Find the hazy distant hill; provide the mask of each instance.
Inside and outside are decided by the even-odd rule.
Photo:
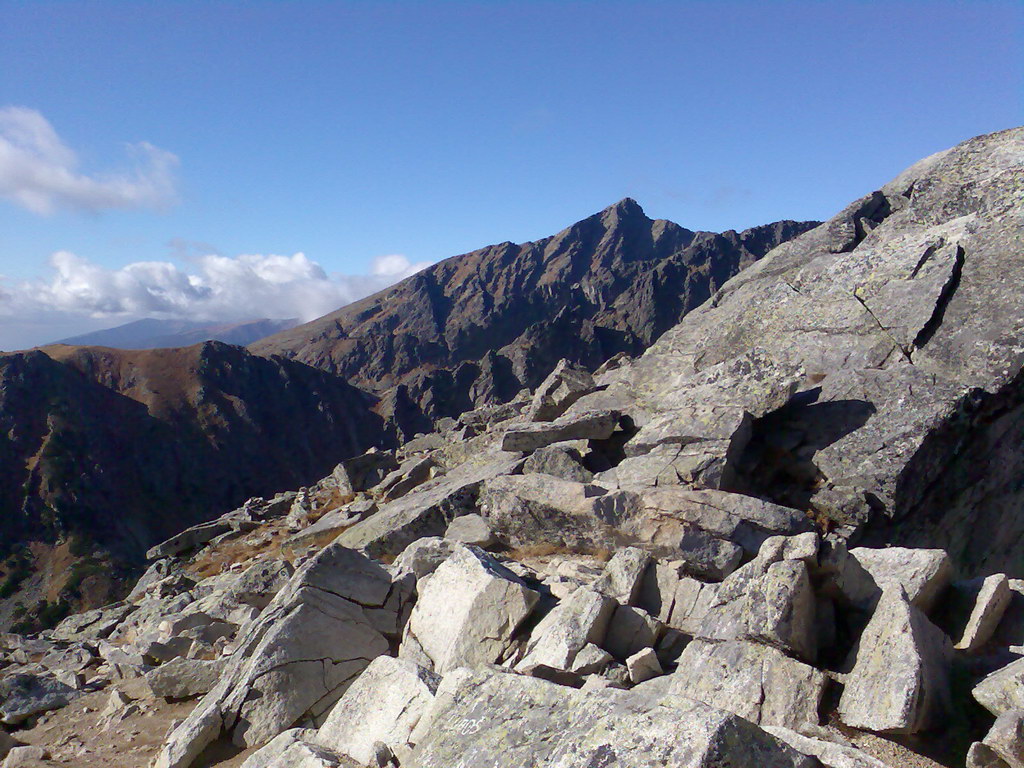
[[[60,340],[55,343],[83,346],[101,346],[125,349],[147,349],[183,347],[210,340],[214,340],[244,346],[276,333],[290,329],[299,324],[299,319],[262,319],[217,323],[180,320],[166,320],[147,318],[111,328]]]

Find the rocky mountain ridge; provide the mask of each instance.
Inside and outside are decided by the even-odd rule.
[[[739,232],[694,232],[669,221],[649,219],[635,201],[627,198],[549,238],[517,245],[508,241],[443,261],[383,291],[314,321],[251,344],[255,353],[281,355],[332,372],[383,398],[382,411],[407,437],[431,429],[438,420],[484,405],[510,401],[522,388],[534,389],[562,357],[592,370],[617,354],[637,355],[738,272],[779,244],[813,227],[817,222],[783,221]]]

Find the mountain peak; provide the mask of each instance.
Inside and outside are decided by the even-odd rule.
[[[645,213],[641,206],[632,198],[626,197],[603,210],[600,215],[604,219],[613,216],[619,219],[640,218],[647,218]]]

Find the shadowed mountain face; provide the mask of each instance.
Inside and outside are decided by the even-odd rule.
[[[184,347],[210,340],[240,345],[246,345],[297,325],[298,319],[261,319],[237,322],[225,322],[217,323],[147,318],[124,324],[116,327],[61,340],[56,343],[80,346],[104,346],[122,349],[144,349]]]
[[[635,201],[627,199],[548,238],[525,244],[502,243],[444,261],[388,289],[321,318],[250,345],[256,354],[279,354],[340,375],[357,385],[384,394],[383,413],[393,417],[406,435],[427,428],[431,421],[487,403],[507,401],[524,387],[536,387],[562,357],[593,369],[619,352],[638,354],[735,274],[777,245],[811,229],[817,223],[784,221],[736,233],[693,232],[666,220],[650,220]]]
[[[262,495],[312,482],[330,471],[340,458],[358,453],[381,438],[380,419],[371,413],[372,398],[335,377],[296,362],[253,356],[241,348],[210,342],[189,348],[132,352],[103,348],[55,347],[0,357],[0,428],[5,436],[0,457],[0,541],[8,543],[31,540],[50,542],[77,535],[89,538],[121,560],[135,561],[154,543],[191,524],[213,517],[255,495]]]

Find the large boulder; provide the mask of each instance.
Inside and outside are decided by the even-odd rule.
[[[847,557],[837,556],[837,573],[835,579],[844,599],[858,607],[867,610],[872,609],[885,589],[902,589],[913,605],[928,614],[951,581],[953,567],[949,557],[944,550],[895,547],[874,549],[861,547],[849,550]]]
[[[839,716],[847,725],[868,730],[892,733],[915,733],[937,725],[951,712],[949,678],[952,647],[949,639],[914,606],[899,588],[885,591],[860,639],[853,670],[848,675],[839,706]]]
[[[1024,768],[1024,710],[1009,710],[998,717],[981,743],[973,744],[968,755],[967,768]]]
[[[816,534],[809,533],[793,538],[774,537],[764,543],[757,557],[724,580],[714,594],[695,633],[699,637],[716,640],[746,639],[773,645],[808,661],[814,661],[817,652],[816,615],[816,600],[806,560],[813,560],[817,552]]]
[[[543,474],[533,474],[496,476],[486,481],[480,491],[479,511],[490,523],[499,539],[514,547],[546,543],[568,546],[583,546],[604,545],[614,539],[614,533],[602,510],[608,490],[600,486],[566,480]]]
[[[550,422],[527,422],[511,426],[505,433],[501,446],[504,451],[519,451],[528,453],[551,444],[575,440],[603,440],[610,437],[618,424],[620,414],[616,411],[594,411],[581,413],[566,414]]]
[[[603,573],[591,586],[593,590],[607,596],[624,605],[634,605],[639,594],[643,577],[651,562],[651,555],[644,550],[634,547],[625,547],[616,551],[605,567]]]
[[[53,674],[33,674],[25,672],[6,675],[0,682],[0,723],[7,725],[19,725],[29,717],[36,714],[63,707],[82,695],[84,691],[60,681]]]
[[[487,554],[475,548],[462,546],[431,574],[420,579],[417,588],[419,595],[403,635],[400,655],[440,674],[460,666],[497,662],[508,648],[517,629],[528,616],[539,598],[539,594],[525,585],[522,580]]]
[[[157,768],[189,768],[201,751],[223,732],[229,733],[236,744],[246,747],[261,745],[302,719],[319,722],[372,659],[388,651],[397,634],[412,587],[407,581],[393,582],[388,571],[359,553],[334,543],[301,567],[255,622],[246,629],[219,682],[180,725],[171,732],[157,760]]]
[[[778,726],[763,726],[764,730],[804,754],[819,758],[826,768],[891,768],[887,764],[857,748],[804,735],[793,730]]]
[[[600,646],[604,640],[608,625],[616,606],[615,601],[586,587],[579,587],[548,613],[531,632],[524,657],[515,667],[522,671],[528,671],[538,666],[561,670],[571,670],[580,651],[589,644]]]
[[[614,469],[620,480],[633,461],[646,463],[648,485],[694,484],[742,491],[830,519],[843,530],[867,525],[865,544],[942,547],[968,573],[1012,568],[1024,526],[1019,510],[1024,492],[1013,481],[1022,474],[1019,329],[1024,318],[1024,297],[1010,287],[1024,280],[1024,254],[1019,247],[1024,167],[1024,128],[978,137],[918,163],[885,186],[851,204],[826,224],[774,249],[768,256],[726,283],[714,297],[661,336],[643,355],[596,377],[605,397],[632,400],[623,410],[627,416],[643,415],[642,426],[625,447],[628,458]]]
[[[412,736],[416,744],[407,768],[489,768],[516,765],[556,768],[592,768],[615,765],[624,768],[645,768],[654,764],[706,768],[811,768],[817,764],[739,717],[682,697],[656,697],[609,688],[590,691],[575,690],[540,679],[492,672],[461,670],[445,678],[430,709]]]
[[[747,555],[756,555],[765,540],[776,535],[794,535],[814,530],[814,526],[804,512],[745,495],[710,489],[698,490],[672,486],[636,490],[636,508],[624,522],[624,528],[641,540],[659,544],[673,544],[684,532],[696,528],[715,538],[738,545]]]
[[[1010,588],[1009,581],[1004,574],[994,574],[982,580],[974,594],[975,600],[955,647],[968,652],[977,650],[993,636],[1011,602],[1013,593]]]
[[[671,677],[671,691],[733,713],[759,724],[780,726],[795,729],[818,724],[818,710],[828,684],[825,674],[810,666],[790,658],[776,648],[746,641],[709,642],[695,639],[688,644],[679,658],[677,668]]]
[[[155,696],[170,699],[186,699],[204,695],[213,689],[228,666],[228,660],[224,658],[211,660],[176,658],[153,669],[146,673],[145,682]]]
[[[411,662],[381,655],[372,662],[340,699],[317,732],[316,743],[348,756],[362,764],[372,764],[378,743],[383,741],[393,752],[408,745],[413,730],[432,700],[440,680],[438,676]]]

